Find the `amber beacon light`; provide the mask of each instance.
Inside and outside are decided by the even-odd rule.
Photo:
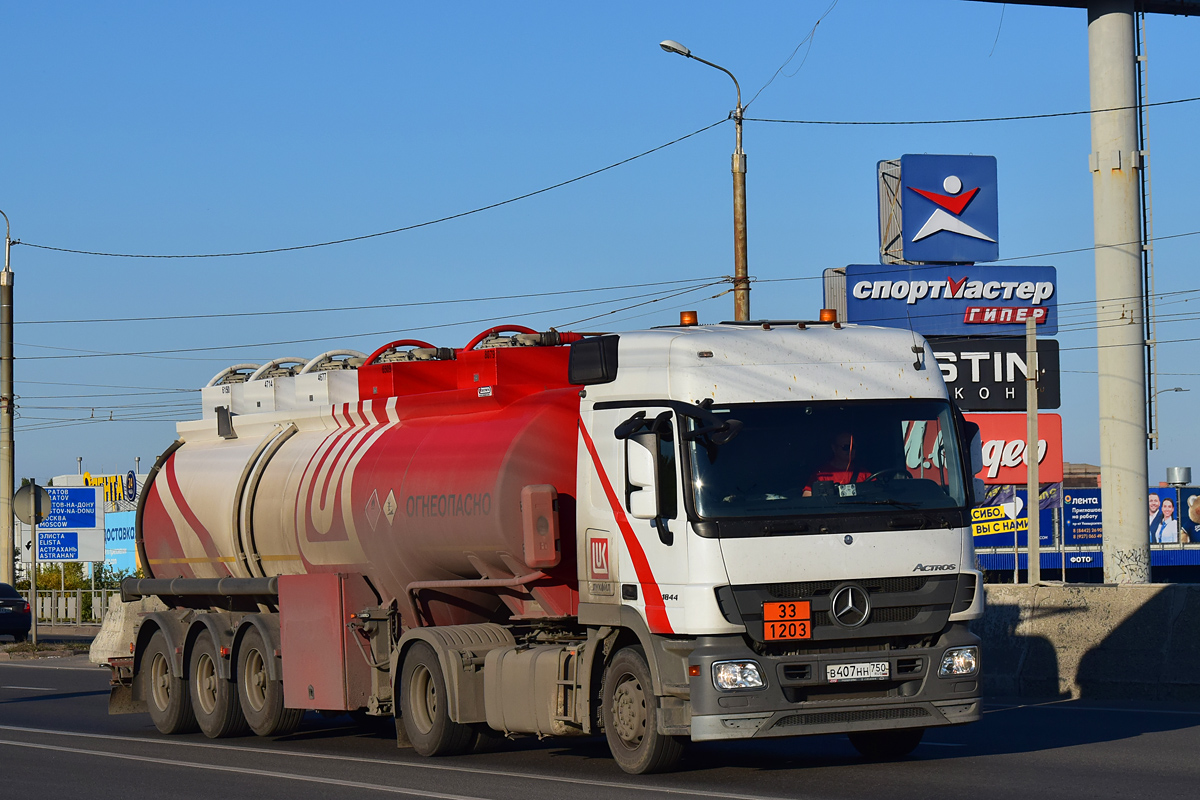
[[[824,323],[827,322],[837,322],[837,310],[832,308],[821,308],[819,314],[819,321]]]
[[[698,312],[693,310],[694,311],[684,311],[680,312],[680,326],[698,326]]]

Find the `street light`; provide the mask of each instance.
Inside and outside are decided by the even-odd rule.
[[[4,212],[0,211],[6,225],[4,267],[0,275],[0,562],[0,582],[13,584],[15,577],[13,564],[15,543],[12,503],[14,488],[13,393],[13,273],[11,269],[10,256],[12,242],[10,221]]]
[[[735,320],[744,321],[749,319],[749,286],[747,258],[746,197],[745,190],[746,156],[742,148],[742,136],[743,108],[739,84],[735,76],[728,70],[718,65],[693,55],[689,49],[677,41],[667,39],[661,42],[660,47],[666,52],[680,55],[700,62],[723,72],[733,80],[737,91],[737,105],[732,114],[736,130],[736,146],[732,158],[732,169],[734,189],[734,208],[735,262],[734,288]]]
[[[1171,388],[1159,390],[1155,392],[1155,398],[1160,394],[1170,392],[1187,392],[1191,390],[1186,388],[1180,387],[1173,387]]]

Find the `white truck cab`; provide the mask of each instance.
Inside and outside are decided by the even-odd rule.
[[[663,704],[659,727],[698,740],[851,732],[862,750],[885,756],[913,749],[923,728],[980,719],[979,641],[967,624],[982,614],[982,574],[976,570],[970,528],[973,482],[970,427],[952,405],[931,349],[924,339],[907,331],[838,324],[758,322],[667,328],[592,339],[574,345],[572,370],[585,385],[581,409],[577,506],[581,624],[639,625]],[[687,713],[671,714],[672,697],[686,699]]]

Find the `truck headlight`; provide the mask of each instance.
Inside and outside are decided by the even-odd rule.
[[[943,656],[939,670],[939,677],[956,677],[974,674],[978,669],[979,659],[978,648],[974,646],[955,648],[946,650]]]
[[[766,685],[758,664],[754,661],[727,661],[714,663],[712,668],[714,686],[720,690],[762,688]]]

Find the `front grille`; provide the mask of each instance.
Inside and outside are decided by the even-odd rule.
[[[876,608],[872,609],[869,621],[883,623],[908,622],[915,619],[923,608],[919,606],[901,606],[897,607],[890,607]]]
[[[900,708],[888,708],[835,712],[823,712],[789,715],[778,720],[773,727],[788,727],[812,725],[821,725],[922,718],[930,716],[929,712],[921,707],[904,707]]]
[[[767,590],[771,596],[780,599],[801,599],[822,596],[826,596],[845,581],[811,581],[807,582],[783,583],[768,584]],[[896,592],[902,593],[918,591],[924,587],[928,579],[921,576],[901,577],[862,579],[857,581],[870,593],[883,592],[891,593]]]

